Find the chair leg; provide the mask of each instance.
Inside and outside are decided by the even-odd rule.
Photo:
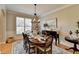
[[[55,44],[57,47],[57,38],[55,38]]]
[[[51,50],[51,55],[52,53],[52,48]]]
[[[26,50],[26,54],[28,50],[28,47],[24,50]]]
[[[30,55],[30,46],[29,44],[28,52]]]
[[[52,54],[52,44],[51,47],[50,53]]]
[[[28,52],[30,54],[35,53],[35,48],[30,48],[30,47],[29,45]],[[32,51],[31,53],[31,49],[34,49],[33,53]]]

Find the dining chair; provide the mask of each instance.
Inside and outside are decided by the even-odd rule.
[[[26,53],[28,49],[27,46],[27,41],[26,37],[24,33],[22,33],[23,37],[23,46],[25,51],[26,49]]]
[[[24,44],[24,48],[26,51],[27,52],[28,51],[29,55],[31,53],[35,53],[35,46],[33,44],[29,39],[28,35],[23,33],[21,34],[23,34]],[[33,50],[34,52],[30,52]]]
[[[41,47],[43,46],[37,46],[37,48],[39,51],[39,53],[43,53],[44,54],[48,53],[52,54],[52,40],[53,40],[51,36],[48,36],[48,37],[45,42],[45,46]]]

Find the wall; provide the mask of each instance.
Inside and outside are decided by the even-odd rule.
[[[77,21],[79,21],[79,5],[73,5],[69,7],[62,10],[58,11],[54,13],[52,13],[40,19],[43,20],[41,24],[42,24],[41,27],[42,25],[41,29],[43,29],[43,22],[48,21],[53,18],[57,17],[58,21],[58,27],[60,30],[60,38],[63,42],[65,36],[69,33],[70,29],[71,30],[75,33],[75,32],[77,28]]]
[[[13,11],[7,10],[7,15],[6,28],[7,26],[6,31],[6,38],[11,37],[13,37],[17,39],[21,39],[22,37],[22,35],[16,35],[16,18],[17,16],[22,17],[32,18],[32,16],[30,15],[25,14]]]
[[[6,39],[6,12],[5,5],[0,5],[0,42],[4,42]]]
[[[15,21],[16,17],[14,14],[8,13],[7,12],[7,16],[6,27],[7,27],[6,30],[6,35],[7,37],[12,36],[14,36],[16,31],[15,27],[16,29],[16,19]]]

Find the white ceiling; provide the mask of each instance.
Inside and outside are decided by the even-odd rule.
[[[37,10],[37,15],[41,17],[42,17],[51,13],[55,12],[69,6],[71,5],[65,4],[37,4],[36,8]],[[34,15],[34,9],[35,11],[34,6],[34,4],[7,4],[6,6],[8,10],[10,10],[23,13],[31,15]]]

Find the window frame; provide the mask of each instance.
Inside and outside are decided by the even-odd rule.
[[[32,19],[30,18],[24,17],[16,16],[16,35],[21,35],[23,33],[18,34],[17,31],[17,27],[20,27],[18,26],[17,25],[17,17],[22,18],[24,18],[24,26],[23,25],[24,29],[24,33],[26,28],[25,24],[26,26],[25,22],[26,20],[25,19],[30,19],[31,21],[31,32],[32,30]]]

